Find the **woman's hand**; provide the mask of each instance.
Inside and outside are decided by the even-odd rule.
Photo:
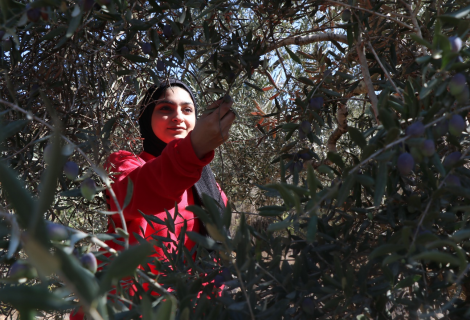
[[[213,103],[209,108],[214,110],[209,114],[205,114],[200,118],[198,120],[191,134],[191,141],[195,152],[198,158],[202,159],[205,155],[219,146],[227,140],[229,136],[229,131],[235,118],[235,113],[231,109],[233,102],[231,99],[221,98]],[[230,103],[226,101],[230,99]]]

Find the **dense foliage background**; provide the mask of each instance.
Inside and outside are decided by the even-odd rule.
[[[470,317],[469,239],[470,185],[468,125],[470,52],[467,46],[470,8],[465,1],[314,1],[96,0],[45,0],[25,1],[1,0],[0,5],[0,207],[1,313],[24,318],[60,316],[79,306],[92,319],[387,319],[465,319]],[[208,197],[203,208],[191,208],[208,226],[211,238],[189,234],[199,245],[195,257],[181,245],[162,262],[149,257],[155,245],[165,248],[168,238],[158,238],[118,253],[109,250],[104,240],[128,238],[125,228],[115,236],[105,234],[108,214],[104,206],[103,191],[111,185],[102,166],[110,152],[123,149],[138,153],[141,149],[137,121],[142,92],[168,77],[180,78],[192,86],[202,109],[226,93],[232,96],[239,116],[229,141],[218,150],[211,166],[232,204],[222,215]],[[161,219],[145,216],[173,233],[175,216]],[[162,275],[154,277],[145,262],[155,265]],[[103,262],[97,274],[95,254]],[[144,291],[148,285],[157,295]]]

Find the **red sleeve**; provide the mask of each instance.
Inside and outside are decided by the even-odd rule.
[[[116,172],[120,173],[113,178],[114,182],[112,186],[120,205],[122,206],[126,195],[128,177],[132,180],[134,186],[132,199],[124,213],[127,220],[141,218],[138,209],[147,214],[162,211],[166,208],[174,207],[175,201],[179,203],[184,192],[196,183],[200,179],[203,167],[213,159],[214,152],[210,152],[202,160],[196,156],[190,138],[191,132],[186,138],[173,140],[167,145],[160,156],[146,162],[129,152],[123,151],[112,154],[109,158],[107,166],[111,172]],[[115,210],[114,202],[110,199],[111,210]]]

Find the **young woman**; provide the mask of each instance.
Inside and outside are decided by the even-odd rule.
[[[235,114],[231,110],[232,102],[227,102],[221,99],[213,103],[209,108],[214,108],[214,112],[202,116],[196,121],[198,109],[194,95],[188,86],[180,81],[172,79],[157,87],[150,88],[143,100],[139,122],[144,151],[138,156],[126,151],[120,151],[110,155],[107,165],[108,170],[114,174],[112,187],[122,208],[126,196],[128,180],[133,182],[133,192],[131,201],[124,211],[130,245],[138,243],[135,234],[150,241],[153,236],[170,237],[174,242],[165,243],[170,251],[175,249],[184,220],[187,224],[187,231],[205,233],[205,228],[193,213],[186,210],[186,206],[200,203],[203,192],[213,197],[223,209],[227,199],[219,189],[209,165],[214,156],[214,150],[229,138],[229,130],[235,118]],[[171,233],[166,227],[155,223],[149,223],[140,213],[155,216],[163,220],[167,218],[166,209],[174,218],[175,203],[180,215],[175,218],[175,232]],[[115,233],[116,228],[122,228],[121,220],[118,214],[110,216],[108,233]],[[189,251],[195,244],[186,236],[183,243]],[[164,260],[165,256],[161,248],[156,247],[156,256]],[[116,211],[116,204],[108,197],[109,210]],[[109,240],[108,245],[117,250],[122,250],[122,247]]]

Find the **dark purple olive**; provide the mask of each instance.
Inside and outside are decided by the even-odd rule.
[[[306,160],[311,160],[313,157],[313,155],[308,152],[303,152],[298,154],[301,159]]]
[[[319,96],[318,97],[314,97],[310,99],[309,104],[309,108],[314,110],[317,111],[321,110],[323,106],[324,102],[324,101],[323,97]]]
[[[104,5],[106,6],[110,4],[111,2],[111,0],[98,0],[98,2],[100,5]]]
[[[235,73],[234,72],[230,72],[226,78],[227,82],[229,83],[233,83],[236,77]]]
[[[252,66],[255,70],[256,69],[258,68],[260,64],[260,60],[259,59],[254,61],[253,60]]]
[[[310,133],[311,131],[311,123],[309,121],[305,120],[303,121],[302,121],[300,125],[300,129],[306,134]]]
[[[460,178],[458,176],[451,174],[450,174],[446,177],[445,181],[446,185],[451,186],[461,186]]]
[[[4,34],[5,36],[5,31],[4,30],[0,30],[0,40],[3,40]]]
[[[17,261],[13,263],[10,267],[9,272],[9,277],[14,279],[29,278],[33,278],[37,277],[37,272],[35,268],[30,265],[30,264],[23,260],[17,260]]]
[[[49,239],[53,241],[61,241],[66,240],[69,238],[69,234],[67,229],[62,225],[51,222],[47,222],[46,224],[46,228]]]
[[[351,17],[351,11],[349,9],[345,9],[345,11],[344,9],[341,15],[342,20],[345,22],[346,22],[350,21]]]
[[[230,271],[227,267],[223,267],[221,271],[221,275],[222,275],[225,281],[233,280],[232,279],[232,275]]]
[[[169,25],[164,25],[163,29],[163,33],[166,38],[168,39],[172,36],[173,32],[171,26]]]
[[[123,46],[122,48],[121,46],[120,52],[122,55],[126,55],[129,54],[129,50],[127,46]]]
[[[94,254],[92,253],[85,253],[80,259],[80,261],[83,267],[88,270],[92,273],[96,273],[97,269],[97,260]]]
[[[34,22],[34,23],[38,21],[41,15],[41,10],[38,8],[31,8],[27,10],[27,17],[29,21]]]
[[[458,53],[461,49],[463,44],[461,39],[462,38],[453,36],[448,38],[451,45],[451,48],[452,52]]]
[[[462,116],[458,114],[454,114],[449,121],[449,128],[448,126],[449,133],[456,137],[460,137],[460,136],[465,129],[465,121]]]
[[[309,315],[314,315],[315,310],[315,306],[314,302],[311,298],[307,297],[303,299],[301,303],[301,307],[302,311]]]
[[[415,162],[411,154],[405,152],[401,154],[398,158],[397,163],[397,168],[400,173],[401,174],[405,176],[410,174],[414,168]]]
[[[65,163],[64,168],[64,172],[66,177],[71,180],[75,180],[79,173],[79,169],[78,165],[74,162],[73,161],[69,161]]]
[[[452,95],[456,96],[463,92],[466,86],[466,76],[461,73],[457,73],[450,81],[449,85],[449,89]]]
[[[303,128],[299,127],[298,130],[299,139],[301,140],[305,140],[307,136],[307,134],[305,134],[305,132],[301,129]]]
[[[157,70],[160,71],[164,71],[165,69],[165,64],[162,60],[158,60],[157,63]]]
[[[458,102],[463,105],[466,104],[469,100],[470,96],[470,92],[468,87],[466,85],[461,92],[457,95],[455,97]]]
[[[424,141],[422,147],[422,153],[427,157],[429,157],[433,155],[436,151],[434,140],[428,139]]]
[[[142,44],[142,52],[145,54],[151,54],[152,50],[151,44],[147,42]]]
[[[406,130],[406,135],[408,135],[412,137],[418,137],[424,134],[425,130],[425,128],[422,122],[421,121],[417,121],[408,126]]]
[[[86,178],[81,184],[80,188],[82,196],[86,199],[91,201],[93,198],[96,192],[96,185],[94,181],[90,178]]]
[[[443,162],[444,167],[445,167],[449,168],[454,166],[460,159],[462,156],[461,152],[455,151],[457,152],[453,152],[446,156],[446,157]]]
[[[218,288],[219,288],[223,285],[225,281],[224,277],[220,274],[217,274],[214,279],[214,285]]]

